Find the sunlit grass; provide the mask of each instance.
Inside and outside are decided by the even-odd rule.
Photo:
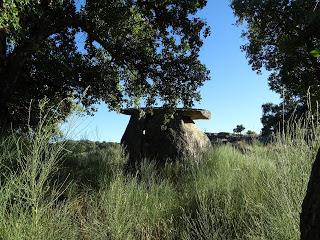
[[[273,143],[266,145],[255,144],[244,154],[230,145],[217,146],[202,159],[200,164],[194,164],[192,159],[168,164],[160,168],[148,160],[144,160],[136,173],[126,173],[125,168],[126,157],[119,145],[107,145],[102,148],[95,146],[80,152],[77,143],[53,142],[54,130],[43,121],[36,130],[26,137],[11,136],[2,138],[0,145],[1,150],[0,157],[0,239],[153,239],[299,239],[299,216],[312,162],[319,146],[319,129],[316,125],[307,131],[306,124],[296,120],[294,129],[276,137]]]

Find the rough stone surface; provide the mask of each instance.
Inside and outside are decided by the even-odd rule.
[[[320,239],[320,149],[319,149],[315,160],[312,169],[307,189],[306,195],[303,202],[302,207],[302,211],[300,217],[300,224],[301,240],[316,240]]]
[[[131,116],[131,117],[124,133],[121,140],[121,145],[123,145],[124,146],[126,151],[130,156],[129,156],[132,161],[131,162],[141,158],[142,142],[143,137],[144,121],[144,117],[140,118],[138,114],[135,114]]]
[[[211,147],[211,143],[206,134],[199,129],[190,117],[178,114],[163,128],[164,125],[165,115],[158,113],[151,115],[139,117],[139,114],[132,114],[130,121],[122,138],[121,143],[125,148],[129,156],[129,165],[134,166],[144,158],[154,160],[159,163],[163,163],[167,160],[171,159],[171,160],[187,158],[192,158],[196,160],[199,155]]]
[[[179,108],[178,108],[176,109],[175,110],[175,114],[184,117],[188,117],[192,119],[192,120],[203,119],[210,119],[211,115],[211,114],[209,111],[202,109]],[[139,114],[140,109],[130,108],[126,108],[128,109],[123,109],[122,108],[121,113],[128,115],[132,115]],[[159,115],[168,113],[168,109],[159,107],[161,108],[153,108],[152,111],[154,115]],[[142,111],[146,110],[145,108],[141,108]]]

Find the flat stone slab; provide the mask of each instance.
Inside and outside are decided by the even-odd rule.
[[[207,120],[211,118],[211,114],[210,111],[203,109],[182,108],[181,108],[177,108],[174,110],[175,114],[177,114],[184,117],[190,117],[191,120],[205,119]],[[144,111],[148,109],[144,108],[139,108],[141,109],[133,108],[128,108],[124,109],[121,109],[121,113],[126,115],[130,115],[139,114],[140,109],[141,110]],[[158,115],[165,114],[170,112],[170,110],[165,108],[159,107],[155,108],[153,108],[151,109],[154,115]]]

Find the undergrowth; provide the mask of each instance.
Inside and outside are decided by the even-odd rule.
[[[244,153],[229,145],[215,147],[196,165],[193,159],[167,164],[159,169],[151,161],[143,160],[136,173],[127,174],[123,169],[127,158],[118,144],[107,144],[103,146],[91,143],[90,147],[80,148],[81,142],[56,141],[52,125],[47,125],[45,118],[35,130],[24,136],[13,135],[0,139],[0,240],[33,239],[214,239],[299,239],[299,215],[312,163],[319,145],[319,128],[297,120],[294,127],[278,136],[268,145],[254,144]]]

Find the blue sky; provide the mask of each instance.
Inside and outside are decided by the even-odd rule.
[[[245,41],[241,36],[241,27],[234,26],[236,20],[229,5],[229,0],[209,0],[205,9],[201,10],[198,15],[205,19],[211,27],[212,32],[211,36],[206,39],[200,55],[201,60],[211,70],[211,80],[207,82],[200,90],[202,97],[202,101],[194,106],[197,108],[204,108],[210,110],[213,117],[209,120],[200,120],[195,123],[203,130],[209,132],[219,132],[223,131],[232,132],[233,128],[238,124],[243,124],[246,128],[254,131],[259,132],[262,126],[260,120],[262,114],[261,105],[267,102],[279,103],[279,99],[278,95],[269,90],[267,83],[268,72],[258,75],[252,71],[245,56],[245,52],[241,52],[240,47]],[[129,120],[129,116],[124,115],[113,112],[109,112],[105,104],[101,104],[98,108],[98,111],[94,117],[77,117],[70,120],[67,128],[71,127],[69,137],[76,139],[87,139],[101,141],[112,141],[119,142]]]

